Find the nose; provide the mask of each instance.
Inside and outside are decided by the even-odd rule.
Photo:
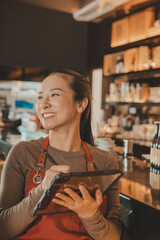
[[[50,107],[51,105],[47,96],[46,99],[45,97],[41,103],[41,107],[44,109],[46,109]]]

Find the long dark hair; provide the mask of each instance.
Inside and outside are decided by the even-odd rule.
[[[86,108],[82,114],[80,122],[80,136],[82,140],[83,141],[88,143],[92,145],[94,145],[91,127],[91,98],[92,100],[91,89],[90,84],[84,76],[72,70],[66,69],[64,69],[57,72],[51,73],[51,75],[61,75],[62,78],[66,80],[69,80],[69,86],[73,92],[74,94],[74,102],[81,101],[86,97],[88,98],[88,104]]]

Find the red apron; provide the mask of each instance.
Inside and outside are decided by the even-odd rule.
[[[64,213],[47,215],[39,216],[37,218],[24,233],[17,238],[15,239],[32,240],[30,239],[45,240],[92,240],[93,238],[89,236],[89,235],[84,226],[82,222],[78,216],[75,212],[70,212],[68,213]],[[26,196],[28,196],[30,190],[36,187],[39,183],[38,184],[33,181],[33,179],[37,173],[36,171],[30,173],[27,183],[26,192]],[[46,137],[42,146],[41,151],[38,161],[38,166],[43,166],[44,162],[45,156],[42,150],[43,149],[47,150],[49,139],[50,138]],[[82,142],[84,150],[86,155],[88,170],[93,170],[93,164],[90,153],[86,145]],[[107,201],[106,203],[106,197],[105,197],[100,207],[100,210],[104,216],[106,210]],[[40,174],[43,178],[45,174],[45,171],[38,171],[39,175]]]

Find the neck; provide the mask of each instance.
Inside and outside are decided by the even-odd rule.
[[[80,150],[82,145],[81,144],[81,140],[80,136],[79,131],[77,133],[73,132],[74,133],[67,131],[69,132],[63,133],[58,133],[52,130],[49,133],[49,142],[50,146],[54,147],[55,148],[63,151],[72,152],[78,151]]]

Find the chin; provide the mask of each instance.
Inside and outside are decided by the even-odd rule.
[[[49,126],[44,126],[42,127],[46,130],[50,130],[55,129],[53,127]]]
[[[53,127],[53,125],[43,124],[42,124],[44,129],[49,130],[51,130]]]

